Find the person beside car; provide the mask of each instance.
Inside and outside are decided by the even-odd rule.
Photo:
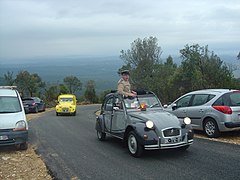
[[[121,72],[121,76],[122,76],[120,80],[118,82],[117,92],[122,95],[128,97],[128,96],[132,97],[136,97],[137,95],[137,93],[136,92],[131,90],[131,85],[129,81],[129,76],[130,74],[128,70],[124,70]]]

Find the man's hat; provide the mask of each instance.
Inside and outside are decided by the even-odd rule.
[[[124,74],[130,75],[130,74],[129,70],[123,70],[122,72],[121,70],[121,75],[125,75]]]

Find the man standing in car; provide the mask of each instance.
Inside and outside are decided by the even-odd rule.
[[[131,86],[129,82],[129,76],[130,74],[128,70],[124,70],[121,72],[121,76],[122,76],[120,80],[118,82],[118,87],[117,89],[119,94],[121,94],[127,97],[129,96],[134,97],[138,96],[136,95],[138,94],[134,91],[131,91]]]

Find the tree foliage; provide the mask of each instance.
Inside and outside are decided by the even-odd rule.
[[[38,93],[40,89],[41,88],[45,85],[44,84],[38,74],[35,73],[31,74],[27,71],[20,71],[17,75],[15,81],[18,88],[20,92],[24,96],[33,96],[33,95]]]
[[[95,89],[95,82],[92,80],[88,80],[90,81],[87,81],[85,93],[84,94],[85,100],[91,103],[95,103],[99,101],[98,100]]]
[[[124,69],[125,68],[131,71],[131,79],[135,88],[148,88],[148,90],[152,83],[151,79],[154,75],[155,65],[160,63],[160,56],[162,52],[160,47],[158,46],[157,39],[156,37],[150,37],[148,38],[144,38],[143,40],[139,38],[134,41],[131,45],[131,48],[127,50],[122,50],[121,53],[120,57],[125,63],[125,64],[120,70]]]
[[[70,94],[73,94],[77,92],[75,91],[81,90],[82,86],[82,83],[81,82],[77,77],[73,76],[69,76],[65,77],[63,81],[64,81],[64,83],[69,91]]]
[[[13,75],[13,72],[8,71],[5,75],[4,73],[4,80],[6,84],[6,85],[11,86],[13,86],[15,82],[15,79]]]
[[[125,51],[121,50],[120,58],[126,63],[119,69],[118,73],[125,68],[131,71],[131,83],[135,88],[140,89],[150,90],[156,93],[164,103],[171,101],[177,97],[187,92],[194,90],[212,88],[239,88],[239,82],[234,78],[232,69],[223,62],[213,51],[209,51],[208,46],[201,46],[197,44],[187,45],[182,49],[180,51],[182,62],[178,67],[174,62],[173,59],[170,55],[163,63],[160,59],[161,50],[157,42],[157,38],[153,37],[142,39],[137,39],[131,44],[131,48]]]

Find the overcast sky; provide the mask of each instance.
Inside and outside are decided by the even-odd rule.
[[[17,59],[38,57],[79,55],[84,56],[119,56],[122,49],[126,50],[130,48],[130,44],[136,39],[154,36],[158,38],[158,43],[161,47],[164,55],[176,55],[187,44],[191,45],[197,43],[203,46],[208,45],[210,50],[218,54],[226,54],[237,56],[240,49],[240,0],[183,0],[185,1],[176,0],[71,0],[0,0],[0,62],[10,58]]]

